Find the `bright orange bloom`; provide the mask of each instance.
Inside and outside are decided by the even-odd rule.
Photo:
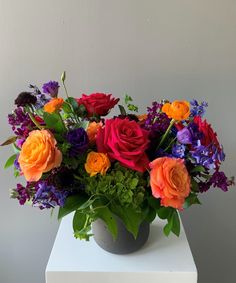
[[[182,209],[185,199],[190,193],[190,177],[184,163],[184,159],[165,157],[161,157],[163,158],[158,158],[151,162],[150,165],[151,170],[150,173],[150,184],[152,191],[153,196],[161,199],[161,205],[168,207],[172,207],[178,209]]]
[[[47,130],[36,130],[31,132],[26,140],[23,145],[20,153],[19,160],[20,167],[27,181],[38,181],[42,176],[42,174],[51,170],[56,167],[59,167],[62,161],[62,154],[56,146],[57,142],[51,133]]]
[[[99,173],[102,175],[105,175],[107,170],[108,170],[111,165],[109,158],[108,159],[107,154],[103,153],[93,152],[93,151],[88,154],[87,159],[85,164],[85,168],[87,173],[90,174],[90,177],[94,176]]]
[[[88,127],[87,129],[87,133],[89,140],[90,144],[95,144],[96,140],[97,133],[100,128],[102,127],[102,123],[100,122],[98,123],[94,121],[95,122],[90,122]]]
[[[189,118],[190,112],[190,103],[187,101],[175,101],[171,103],[165,103],[162,108],[162,112],[166,113],[168,117],[177,121],[185,120]]]
[[[54,98],[52,99],[47,103],[44,105],[44,111],[49,113],[53,113],[58,110],[61,109],[62,106],[64,102],[65,101],[61,98]]]
[[[140,114],[142,115],[137,115],[139,122],[144,122],[147,118],[147,114]]]

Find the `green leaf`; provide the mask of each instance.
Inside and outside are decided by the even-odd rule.
[[[71,107],[68,103],[64,102],[62,106],[63,111],[67,114],[72,113],[72,111]]]
[[[191,190],[194,192],[199,192],[199,186],[197,181],[192,178],[191,181]]]
[[[164,226],[163,231],[166,236],[170,236],[169,235],[172,229],[173,225],[173,218],[171,217],[169,221],[168,219],[168,223]]]
[[[4,146],[9,145],[13,143],[17,140],[17,136],[12,136],[10,137],[6,140],[6,141],[1,144],[0,145],[0,146]]]
[[[58,214],[58,218],[59,220],[70,213],[76,210],[82,205],[86,202],[86,198],[84,196],[80,195],[72,195],[67,198],[65,203],[63,207],[60,207]]]
[[[91,236],[93,236],[93,234],[89,233],[91,230],[91,224],[94,219],[93,215],[87,214],[86,212],[82,212],[77,210],[74,215],[73,220],[73,226],[74,234],[75,238],[83,239],[87,241],[88,241]]]
[[[117,227],[117,223],[114,217],[114,216],[108,207],[101,207],[98,209],[96,209],[96,213],[99,218],[100,218],[106,223],[107,227],[111,234],[114,240],[117,238],[118,231]]]
[[[172,226],[172,227],[171,231],[177,236],[181,235],[180,234],[180,224],[179,215],[177,211],[175,209],[172,214],[172,220],[173,218],[172,223],[173,221]]]
[[[146,215],[145,216],[141,213],[136,211],[133,209],[129,207],[123,207],[116,205],[113,204],[111,207],[112,212],[121,218],[127,229],[134,237],[136,240],[138,233],[140,224],[144,219]]]
[[[78,208],[79,212],[80,211],[84,210],[92,205],[96,199],[97,198],[92,198],[94,199],[89,199],[80,206]]]
[[[157,211],[160,207],[160,200],[155,198],[151,196],[148,198],[148,201],[149,205]]]
[[[13,165],[15,160],[16,160],[17,154],[15,154],[11,156],[6,162],[4,166],[4,169],[6,169],[12,166]]]
[[[189,207],[194,204],[201,204],[201,202],[199,200],[197,195],[193,193],[189,193],[191,194],[185,199],[185,202],[183,206],[184,208],[185,209]]]
[[[79,107],[79,105],[76,99],[72,97],[70,97],[66,99],[66,102],[70,104],[72,107],[75,112]]]
[[[50,129],[52,129],[59,133],[64,132],[66,131],[65,124],[63,122],[61,117],[59,113],[50,113],[44,112],[43,116],[44,122],[45,120],[46,126]]]
[[[197,166],[190,171],[190,173],[195,173],[202,172],[206,171],[205,167],[204,167],[200,165]]]
[[[171,207],[160,207],[157,211],[157,213],[159,217],[159,218],[164,219],[169,219],[173,211],[173,208]]]
[[[127,116],[125,115],[127,114],[125,109],[122,105],[118,105],[121,115]]]
[[[146,215],[145,221],[150,222],[148,223],[152,223],[156,217],[157,214],[155,209],[151,207],[149,207],[148,210],[147,217]]]
[[[74,232],[82,230],[85,226],[87,217],[85,213],[81,213],[81,212],[77,210],[78,211],[75,211],[73,219],[73,228]]]

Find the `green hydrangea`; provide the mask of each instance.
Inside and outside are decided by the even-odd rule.
[[[131,170],[122,166],[118,162],[114,166],[114,170],[111,171],[104,176],[99,174],[95,176],[85,178],[86,186],[86,192],[90,195],[102,195],[112,202],[114,200],[118,204],[119,204],[123,207],[132,207],[138,209],[144,201],[146,188],[147,188],[147,182],[143,176],[143,174],[136,171]]]

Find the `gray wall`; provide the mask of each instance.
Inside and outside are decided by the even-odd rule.
[[[121,96],[126,92],[133,96],[143,112],[154,99],[167,98],[171,99],[180,98],[205,100],[209,101],[208,117],[219,134],[227,155],[225,169],[228,175],[234,175],[236,166],[236,140],[235,121],[236,89],[236,0],[230,0],[135,0],[77,0],[64,1],[0,0],[0,92],[1,140],[10,134],[6,116],[11,110],[15,96],[30,83],[41,84],[49,79],[58,79],[63,70],[67,70],[68,80],[68,88],[71,95],[78,96],[83,92],[88,93],[95,91],[111,92],[116,96]],[[50,219],[49,213],[39,211],[30,207],[19,207],[16,201],[8,199],[8,189],[14,187],[15,182],[10,171],[0,170],[1,185],[0,196],[0,283],[40,283],[44,282],[44,271],[58,226],[56,218]],[[199,283],[230,283],[235,281],[236,243],[235,201],[236,193],[234,187],[227,194],[213,188],[208,194],[201,196],[203,206],[194,207],[183,213],[183,220],[192,250],[199,272]],[[0,167],[2,168],[5,159],[11,153],[11,149],[1,149]]]

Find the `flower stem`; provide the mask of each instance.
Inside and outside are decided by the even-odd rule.
[[[28,112],[29,116],[32,121],[40,130],[43,129],[45,128],[38,123],[38,122],[34,117],[32,113]]]
[[[157,150],[161,147],[167,136],[173,126],[175,122],[175,121],[176,120],[172,119],[165,133],[162,137],[160,143],[158,145],[156,150]]]

